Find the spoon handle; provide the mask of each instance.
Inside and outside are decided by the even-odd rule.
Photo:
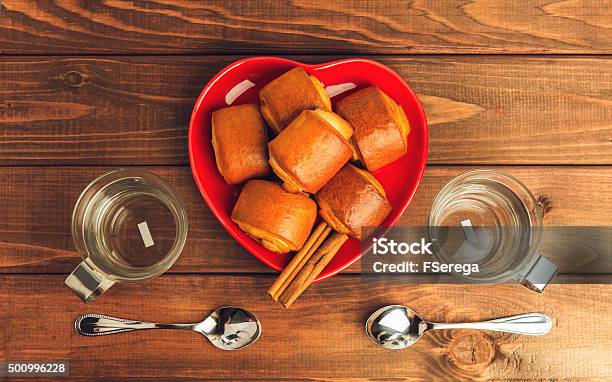
[[[75,322],[75,328],[80,335],[89,336],[97,336],[146,329],[186,329],[190,330],[194,328],[194,324],[162,324],[136,321],[95,314],[86,314],[78,317]]]
[[[546,334],[552,329],[552,320],[547,316],[540,313],[530,313],[506,317],[482,322],[458,323],[429,323],[430,329],[478,329],[505,332],[536,336]]]

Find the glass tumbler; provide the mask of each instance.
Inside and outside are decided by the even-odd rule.
[[[98,177],[88,185],[77,200],[72,217],[72,233],[74,245],[83,260],[64,282],[85,302],[94,301],[111,286],[116,283],[130,283],[139,282],[159,276],[170,268],[179,256],[186,241],[188,226],[185,206],[176,192],[168,183],[158,176],[147,171],[134,169],[119,169]]]
[[[525,186],[512,176],[489,170],[475,170],[460,175],[449,181],[438,193],[433,201],[428,220],[428,238],[432,243],[435,255],[443,262],[449,264],[477,264],[479,271],[467,274],[457,271],[451,273],[470,282],[494,284],[516,282],[541,293],[557,271],[557,267],[546,258],[538,253],[542,230],[543,208]]]

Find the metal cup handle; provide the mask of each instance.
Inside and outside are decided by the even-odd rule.
[[[116,282],[107,278],[97,272],[85,262],[81,262],[69,276],[65,281],[65,284],[86,303],[94,301]]]
[[[520,284],[530,289],[539,293],[542,293],[545,288],[556,274],[558,270],[558,267],[545,257],[539,254],[538,253],[535,261],[528,267],[521,272],[522,279],[518,279]]]

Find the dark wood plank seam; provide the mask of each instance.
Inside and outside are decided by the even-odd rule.
[[[303,56],[324,57],[328,56],[335,57],[386,57],[391,58],[414,57],[422,58],[431,57],[444,57],[446,58],[455,56],[466,57],[497,57],[538,58],[578,58],[582,57],[587,58],[612,58],[612,53],[585,53],[581,52],[569,53],[463,53],[459,52],[447,53],[443,52],[439,53],[391,53],[357,52],[351,54],[343,52],[312,52],[289,53],[272,51],[260,52],[251,55],[235,52],[228,53],[221,51],[212,51],[208,52],[182,52],[136,53],[132,52],[128,53],[0,53],[0,57],[38,57],[42,58],[47,57],[51,58],[58,57],[88,58],[103,57],[212,57],[216,56],[231,57],[253,57],[260,56],[295,57]]]

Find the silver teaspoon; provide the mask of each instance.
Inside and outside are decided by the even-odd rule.
[[[379,309],[370,316],[366,323],[366,332],[369,338],[379,346],[389,349],[404,349],[414,344],[426,331],[440,329],[476,329],[507,332],[534,336],[547,334],[551,330],[552,322],[548,316],[540,313],[532,313],[513,316],[481,322],[459,323],[433,323],[424,320],[411,309],[400,305],[391,305]]]
[[[235,307],[221,307],[201,322],[192,324],[165,324],[135,321],[95,314],[86,314],[78,317],[75,322],[75,327],[78,333],[85,336],[97,336],[146,329],[174,329],[193,330],[202,334],[216,347],[223,350],[236,350],[244,348],[255,342],[261,334],[261,325],[258,319],[251,313],[243,309]]]

